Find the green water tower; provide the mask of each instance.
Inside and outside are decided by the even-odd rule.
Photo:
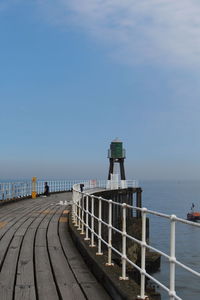
[[[116,138],[116,139],[111,142],[109,151],[108,152],[108,157],[114,159],[119,160],[117,159],[125,158],[125,149],[123,149],[123,144],[120,140]]]
[[[116,139],[112,141],[110,145],[110,149],[108,151],[108,156],[110,164],[109,169],[108,177],[108,181],[112,180],[111,179],[111,176],[114,172],[114,163],[119,163],[120,165],[121,181],[125,186],[125,172],[124,165],[125,153],[125,149],[123,149],[123,144],[117,137]]]

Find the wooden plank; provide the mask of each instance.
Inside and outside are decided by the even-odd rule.
[[[35,286],[34,273],[33,252],[34,239],[35,231],[37,229],[30,228],[32,229],[29,229],[23,241],[19,258],[17,272],[17,276],[16,283],[17,287],[21,287],[20,288],[18,292],[19,293],[20,289],[22,293],[30,293],[29,288],[25,291],[23,291],[23,287],[26,287]],[[32,297],[34,293],[32,289],[31,293]],[[14,292],[17,293],[17,291]]]
[[[17,277],[15,291],[15,299],[21,299],[20,297],[24,297],[23,299],[36,299],[35,285],[34,270],[34,240],[37,228],[45,217],[47,215],[42,213],[45,211],[51,206],[44,206],[44,205],[40,208],[44,207],[43,208],[40,212],[40,213],[31,224],[28,229],[25,235],[22,245],[19,259],[18,264]]]
[[[61,217],[59,220],[59,222],[63,223],[67,223],[68,222],[68,218],[66,217]]]
[[[15,295],[14,299],[17,300],[36,300],[35,287],[33,286],[27,286],[21,285],[23,286],[16,286],[15,289]]]
[[[68,239],[63,229],[66,228],[68,211],[66,206],[58,206],[57,203],[61,200],[63,201],[71,198],[71,194],[63,195],[52,195],[48,198],[39,198],[34,201],[24,202],[22,206],[11,210],[7,215],[3,213],[2,216],[10,218],[11,222],[2,228],[3,232],[0,248],[0,253],[3,253],[4,258],[0,280],[0,300],[7,300],[13,299],[18,300],[31,300],[42,299],[54,300],[63,299],[81,300],[86,299],[84,292],[87,296],[87,299],[91,300],[95,299],[107,299],[107,296],[95,280],[96,280],[86,267],[82,260],[77,259],[76,255],[79,254],[75,248],[69,249],[71,244],[71,238],[69,243],[66,241],[68,248],[64,254],[63,249],[63,243],[61,244],[58,232],[58,223],[59,225],[59,234]],[[95,295],[95,291],[102,296]],[[73,273],[71,269],[72,265],[74,268]],[[70,254],[67,259],[66,253]],[[70,267],[68,259],[71,263]]]
[[[9,221],[1,221],[0,224],[0,229],[4,227],[8,222]]]
[[[30,217],[22,224],[21,225],[17,230],[15,233],[15,236],[24,236],[27,230],[27,229],[31,224],[34,220],[36,218],[32,217]]]
[[[47,247],[46,240],[46,229],[44,228],[38,228],[35,241],[35,247]]]
[[[19,218],[18,222],[14,223],[12,227],[7,230],[4,234],[1,240],[0,253],[0,269],[1,267],[10,243],[13,237],[13,236],[18,234],[22,236],[25,232],[28,225],[30,225],[30,219],[32,222],[32,216],[29,220],[29,216],[30,216],[29,214]],[[26,222],[28,223],[25,225],[23,225],[25,221]],[[22,226],[21,228],[19,227]],[[18,230],[19,228],[19,232]]]
[[[58,234],[58,223],[59,219],[62,214],[64,208],[60,208],[57,212],[52,218],[48,228],[47,235],[47,239],[48,249],[53,270],[55,277],[56,282],[62,299],[66,299],[68,298],[73,300],[80,299],[80,300],[85,299],[85,297],[71,270],[64,254],[61,246],[60,241]]]
[[[41,247],[37,246],[36,248],[35,246],[35,260],[36,280],[37,292],[39,299],[58,300],[59,298],[51,269],[47,249],[46,247]]]
[[[14,235],[15,231],[15,229],[13,228],[1,239],[0,244],[0,269],[1,269],[3,262],[7,252],[9,246]]]
[[[1,219],[8,216],[8,215],[13,214],[14,214],[19,210],[20,206],[19,204],[19,206],[15,206],[12,204],[13,205],[9,205],[1,206],[0,213],[0,219]]]
[[[50,219],[51,219],[53,215],[57,210],[58,208],[57,209],[53,209],[51,210],[51,214],[46,214],[46,216],[43,222],[41,223],[40,228],[41,230],[41,228],[46,229],[48,227]]]
[[[68,228],[68,224],[60,222],[59,225],[59,234],[61,243],[69,264],[73,271],[75,277],[85,294],[88,300],[103,300],[101,299],[107,300],[111,300],[110,296],[109,296],[105,290],[99,283],[91,272],[78,251],[73,242],[69,233]]]
[[[53,246],[55,247],[49,247],[49,252],[52,266],[54,275],[55,275],[55,279],[62,299],[69,299],[74,300],[78,299],[80,300],[84,299],[85,300],[85,298],[69,266],[61,248],[57,247]]]
[[[59,243],[58,230],[58,222],[62,213],[65,208],[64,207],[60,207],[62,208],[59,208],[57,212],[56,212],[52,218],[48,228],[47,234],[48,246],[55,247],[53,246],[58,247],[58,244],[61,249],[60,241]]]
[[[3,236],[9,229],[14,227],[17,228],[19,224],[20,224],[26,219],[30,216],[30,215],[37,207],[32,206],[30,207],[26,207],[22,209],[12,218],[12,221],[9,221],[4,228],[0,229],[0,238],[4,237]]]
[[[12,297],[14,289],[15,275],[18,257],[20,249],[22,238],[21,236],[16,236],[12,241],[4,262],[0,275],[0,294],[1,300],[5,300],[12,299]]]
[[[64,224],[60,224],[59,229],[60,238],[63,248],[63,250],[66,256],[75,276],[79,283],[94,283],[97,281],[93,274],[91,272],[78,251],[73,242],[68,231],[67,231],[65,227],[63,231],[61,226]]]
[[[51,214],[46,214],[39,227],[36,234],[35,245],[35,262],[36,280],[37,292],[39,299],[57,300],[59,297],[54,279],[52,272],[47,249],[47,239],[46,241],[47,230],[50,220],[55,212],[56,212],[58,208],[57,209],[53,208]]]

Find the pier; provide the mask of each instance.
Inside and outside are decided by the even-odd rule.
[[[60,194],[55,194],[45,198],[41,197],[34,199],[27,199],[4,205],[0,207],[0,265],[1,269],[0,278],[0,300],[27,300],[46,299],[50,300],[67,299],[78,299],[82,300],[87,299],[103,299],[107,300],[111,299],[90,271],[74,244],[69,234],[68,227],[68,215],[72,198],[72,193],[64,193]],[[70,203],[66,205],[59,205],[60,201],[64,203]]]
[[[159,293],[145,285],[149,279],[167,292],[170,300],[183,300],[176,294],[175,271],[177,265],[200,278],[200,273],[185,265],[176,259],[175,243],[176,231],[176,224],[181,223],[200,228],[200,224],[181,219],[173,215],[169,215],[142,207],[142,189],[138,186],[136,181],[127,181],[127,187],[106,187],[106,181],[89,180],[79,182],[49,182],[50,190],[50,197],[42,197],[43,182],[33,182],[1,184],[0,217],[0,300],[34,300],[97,299],[156,300],[161,299]],[[149,245],[148,215],[153,215],[168,220],[170,228],[170,254],[166,253]],[[150,266],[152,261],[154,266],[160,256],[164,256],[169,262],[170,271],[169,278],[169,286],[165,285],[153,276]],[[157,253],[156,260],[148,260],[152,253]]]

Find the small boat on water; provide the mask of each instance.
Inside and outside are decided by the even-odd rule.
[[[192,221],[199,221],[200,219],[200,212],[195,212],[194,209],[195,205],[192,203],[191,211],[188,213],[187,214],[187,220]]]
[[[197,221],[200,220],[200,212],[191,212],[187,214],[187,220],[193,221]]]

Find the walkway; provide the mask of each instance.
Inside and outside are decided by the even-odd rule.
[[[64,300],[95,300],[109,300],[110,298],[94,277],[90,272],[73,243],[68,232],[67,220],[69,209],[67,205],[63,206],[59,205],[59,201],[71,201],[72,193],[65,193],[63,194],[55,194],[46,198],[28,199],[2,206],[0,206],[0,297],[1,300]]]

